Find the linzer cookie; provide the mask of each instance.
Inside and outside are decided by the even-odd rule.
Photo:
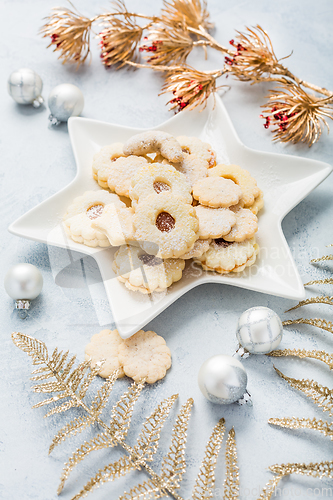
[[[228,234],[224,235],[224,240],[232,242],[241,242],[254,236],[258,229],[258,220],[256,216],[248,209],[238,208],[233,211],[236,217],[236,223]]]
[[[131,156],[118,158],[114,163],[111,170],[109,171],[107,179],[107,183],[110,190],[115,192],[119,195],[129,197],[129,193],[131,186],[131,180],[138,170],[140,170],[143,166],[147,164],[147,160],[143,157]]]
[[[212,148],[210,144],[202,141],[196,137],[178,136],[177,139],[182,148],[183,153],[188,153],[186,154],[194,155],[199,158],[203,160],[207,163],[207,167],[214,167],[216,164],[216,155]]]
[[[182,271],[186,265],[183,259],[162,259],[146,253],[141,248],[128,245],[124,245],[119,248],[114,257],[112,268],[117,276],[118,280],[124,283],[127,288],[132,291],[139,291],[145,294],[156,292],[160,292],[171,286],[175,282],[180,280],[182,276]]]
[[[220,164],[215,167],[209,170],[208,175],[214,177],[219,177],[231,180],[237,184],[240,188],[242,193],[242,197],[245,207],[250,207],[254,202],[255,198],[259,196],[260,192],[256,180],[252,177],[248,171],[244,169],[237,165],[228,165]]]
[[[240,243],[234,242],[228,242],[222,239],[213,240],[208,251],[197,259],[205,270],[211,271],[215,271],[221,274],[233,272],[237,273],[243,271],[245,268],[254,264],[259,248],[254,238]]]
[[[242,190],[236,183],[231,180],[220,177],[208,177],[197,182],[193,187],[193,197],[198,200],[200,204],[213,208],[227,208],[238,203],[242,197]]]
[[[104,190],[97,191],[88,191],[82,196],[75,198],[73,202],[68,208],[63,222],[66,233],[75,241],[91,247],[95,247],[99,246],[104,247],[110,246],[109,240],[103,232],[93,226],[93,222],[103,214],[105,206],[110,205],[118,207],[125,207],[124,203],[120,201],[119,197]]]
[[[117,207],[113,204],[105,205],[102,215],[92,221],[92,227],[102,232],[108,239],[112,247],[113,246],[119,246],[134,241],[134,235],[133,216],[134,212],[132,208]]]
[[[231,210],[223,208],[212,208],[200,205],[195,207],[196,215],[199,221],[199,229],[198,234],[200,239],[205,239],[214,238],[212,239],[220,238],[230,232],[232,227],[236,224],[236,218],[235,214]]]
[[[110,145],[102,147],[99,152],[94,155],[92,167],[93,175],[94,179],[97,180],[101,187],[108,189],[107,181],[108,173],[112,167],[112,163],[118,158],[122,156],[125,156],[123,152],[123,143],[115,143]]]
[[[198,221],[195,214],[194,208],[175,195],[164,192],[163,193],[150,195],[137,205],[134,216],[135,236],[136,240],[140,241],[141,247],[148,253],[155,254],[163,259],[168,258],[177,258],[191,249],[198,238],[197,232],[198,228]]]
[[[192,197],[190,193],[191,188],[187,181],[185,176],[177,171],[174,167],[157,163],[153,163],[142,167],[134,176],[131,182],[130,197],[137,202],[141,201],[148,196],[152,194],[159,194],[165,191],[179,196],[187,203],[192,204]]]

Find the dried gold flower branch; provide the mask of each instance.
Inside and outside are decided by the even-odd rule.
[[[225,461],[226,465],[226,477],[224,483],[224,500],[239,500],[239,470],[237,462],[237,451],[234,427],[229,432],[226,445]]]
[[[309,429],[316,430],[322,433],[326,436],[329,436],[332,441],[333,439],[333,424],[323,420],[314,418],[312,419],[292,417],[290,418],[284,417],[286,418],[270,418],[268,421],[269,424],[285,428],[294,429]]]
[[[159,17],[129,12],[123,0],[113,2],[113,12],[108,13],[89,19],[70,9],[56,8],[41,30],[42,36],[51,36],[51,43],[60,54],[59,58],[64,62],[76,62],[78,66],[85,61],[90,51],[89,42],[92,22],[101,21],[104,28],[100,34],[103,64],[120,68],[130,61],[136,61],[140,51],[148,53],[147,62],[152,66],[160,65],[185,64],[187,57],[195,46],[210,47],[225,54],[225,68],[210,75],[209,90],[197,98],[183,99],[181,95],[177,96],[171,108],[179,111],[186,107],[190,110],[203,103],[211,93],[217,90],[216,82],[211,81],[226,73],[230,73],[239,80],[254,83],[270,81],[280,84],[280,89],[270,91],[269,102],[264,106],[265,129],[273,124],[274,140],[285,142],[305,142],[310,146],[319,139],[323,126],[329,130],[327,118],[333,119],[333,92],[300,79],[289,71],[276,56],[269,35],[258,25],[253,28],[246,28],[246,32],[237,32],[236,39],[229,42],[234,49],[227,48],[216,41],[208,30],[213,26],[209,19],[206,0],[164,0],[164,7]],[[173,70],[170,66],[167,71],[167,81],[163,88],[163,92],[167,92],[171,73]],[[148,20],[148,24],[142,26],[135,22],[137,18]],[[187,75],[186,85],[191,86],[191,75]],[[317,94],[310,94],[304,89],[309,89]],[[148,36],[144,36],[144,30],[148,30]],[[183,81],[185,86],[185,75]]]

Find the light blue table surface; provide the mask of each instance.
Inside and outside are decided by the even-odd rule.
[[[90,287],[84,282],[80,288],[62,288],[55,284],[52,268],[62,250],[19,238],[8,233],[6,228],[18,217],[68,184],[75,177],[76,168],[65,124],[51,130],[47,126],[48,109],[18,106],[6,93],[6,80],[13,70],[26,66],[38,72],[44,81],[44,99],[57,84],[68,82],[78,85],[86,98],[83,116],[124,125],[154,127],[172,115],[165,105],[167,97],[157,97],[163,80],[161,76],[148,70],[130,71],[105,70],[100,62],[97,41],[92,39],[92,62],[79,69],[62,65],[37,33],[43,19],[58,2],[49,0],[31,2],[2,0],[1,5],[1,178],[1,283],[10,266],[20,262],[34,263],[43,273],[44,287],[39,298],[34,301],[28,318],[23,321],[13,311],[13,302],[0,286],[1,320],[0,380],[1,408],[0,439],[0,498],[14,500],[25,499],[48,500],[57,498],[56,491],[63,464],[80,443],[92,435],[89,431],[63,443],[48,457],[48,446],[57,431],[69,417],[59,416],[43,419],[44,409],[30,409],[42,398],[30,390],[31,360],[13,345],[10,337],[11,331],[20,331],[45,341],[49,348],[68,349],[82,360],[85,346],[91,336],[106,327],[112,328],[112,317],[103,287]],[[174,393],[179,393],[179,403],[165,426],[154,466],[157,470],[169,445],[170,433],[177,409],[191,396],[195,403],[189,428],[187,454],[188,469],[180,492],[183,498],[189,498],[211,429],[220,417],[225,417],[228,430],[235,426],[238,448],[242,500],[257,499],[264,484],[273,476],[267,469],[270,464],[332,460],[332,444],[329,438],[313,431],[287,431],[267,425],[268,418],[289,416],[329,418],[309,400],[290,388],[275,372],[271,358],[253,356],[244,361],[249,377],[248,387],[254,399],[254,407],[216,406],[203,399],[196,382],[198,369],[204,360],[216,353],[232,354],[236,348],[235,331],[238,317],[247,308],[257,305],[271,306],[283,319],[305,316],[332,319],[329,305],[319,305],[285,314],[294,302],[233,287],[209,284],[197,288],[185,295],[147,326],[164,337],[172,352],[173,365],[166,378],[154,386],[145,388],[135,410],[128,442],[133,443],[144,419],[160,400]],[[285,63],[298,77],[333,90],[332,55],[333,41],[332,28],[333,6],[331,0],[269,2],[262,0],[243,1],[209,0],[209,9],[216,26],[215,36],[223,45],[236,35],[234,31],[259,23],[269,32],[278,58],[294,53]],[[330,262],[311,267],[310,258],[330,252],[324,247],[333,241],[333,179],[332,175],[285,217],[283,229],[304,282],[332,276]],[[325,133],[314,147],[273,144],[258,115],[270,85],[251,86],[228,78],[231,90],[224,95],[223,100],[241,141],[246,145],[259,150],[295,155],[333,164],[332,139]],[[294,476],[283,481],[276,496],[287,499],[329,496],[333,481]],[[121,455],[117,450],[95,452],[72,474],[61,496],[66,500],[71,498],[98,469]],[[287,328],[281,347],[332,350],[332,334],[305,326],[298,329]],[[290,376],[315,379],[332,388],[332,379],[327,366],[317,361],[289,359],[274,360],[277,367]],[[136,472],[91,493],[90,498],[115,500],[123,491],[148,478],[144,472]],[[221,66],[221,55],[209,51],[208,61],[204,61],[203,52],[197,50],[188,61],[200,68],[215,68]],[[162,2],[150,0],[128,1],[130,9],[150,14],[158,12]],[[108,7],[108,3],[80,0],[75,3],[82,13],[92,16]],[[224,444],[217,465],[215,498],[222,498],[224,471]],[[332,295],[332,287],[319,286],[306,291],[308,297],[320,294]],[[111,401],[115,401],[129,384],[127,380],[117,382]]]

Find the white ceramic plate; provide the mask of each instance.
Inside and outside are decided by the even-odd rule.
[[[235,163],[249,170],[256,179],[260,188],[264,191],[265,209],[260,213],[257,240],[261,249],[256,264],[244,272],[234,275],[219,275],[203,271],[188,263],[182,279],[165,292],[147,296],[137,292],[130,292],[116,279],[111,267],[112,260],[115,249],[97,249],[86,247],[66,238],[61,227],[62,216],[73,199],[87,190],[100,188],[92,177],[91,168],[93,155],[103,146],[115,142],[123,142],[140,130],[82,118],[69,118],[68,128],[77,166],[77,176],[68,186],[21,217],[9,227],[9,231],[16,235],[93,256],[98,263],[116,325],[121,336],[127,339],[181,296],[194,287],[209,282],[233,285],[268,294],[300,300],[304,297],[304,288],[281,228],[282,218],[329,175],[332,169],[328,164],[298,157],[255,151],[243,145],[238,138],[221,100],[216,96],[215,107],[212,97],[203,111],[184,111],[157,127],[174,135],[196,136],[212,145],[217,154],[218,163]]]

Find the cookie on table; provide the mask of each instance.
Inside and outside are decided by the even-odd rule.
[[[72,204],[68,208],[66,213],[63,218],[63,223],[66,233],[75,241],[91,247],[98,247],[96,246],[106,247],[110,246],[109,240],[102,231],[92,226],[93,222],[102,215],[104,210],[107,205],[113,205],[119,208],[126,205],[121,201],[117,195],[108,192],[103,189],[98,191],[88,191],[73,200]]]
[[[122,378],[125,374],[122,365],[119,360],[118,356],[119,348],[123,341],[117,330],[110,330],[106,329],[92,336],[90,343],[85,346],[85,359],[90,362],[91,369],[95,367],[97,363],[103,362],[99,375],[104,378],[108,378],[115,370],[118,370],[118,378]]]
[[[135,237],[145,252],[152,254],[164,259],[173,258],[177,258],[191,249],[198,238],[197,234],[198,226],[198,220],[193,206],[183,202],[182,198],[168,192],[163,192],[159,194],[149,195],[136,206],[134,215]]]
[[[242,199],[242,189],[234,182],[232,180],[221,177],[207,177],[200,180],[193,186],[193,197],[201,204],[213,208],[228,208],[233,205],[235,205]]]
[[[112,268],[116,275],[119,281],[123,282],[128,289],[132,291],[138,291],[145,294],[163,291],[169,287],[175,282],[180,280],[182,276],[182,272],[185,266],[185,261],[182,259],[167,259],[163,260],[153,255],[147,254],[140,248],[129,245],[124,245],[119,248],[114,257]]]
[[[116,143],[102,147],[100,151],[94,155],[93,160],[92,168],[93,174],[94,179],[104,188],[108,189],[107,180],[108,172],[112,167],[113,162],[120,157],[125,156],[123,152],[123,143]]]
[[[145,157],[132,156],[119,158],[114,162],[108,174],[107,181],[108,188],[119,195],[129,198],[129,193],[131,186],[131,181],[136,172],[148,163]]]
[[[243,202],[245,208],[253,205],[255,199],[259,196],[260,192],[256,181],[247,170],[244,169],[237,165],[228,165],[220,164],[215,167],[209,170],[208,175],[215,178],[219,177],[231,180],[237,184],[241,189]]]
[[[198,239],[194,244],[193,248],[189,251],[181,256],[181,259],[187,260],[192,258],[196,258],[202,256],[209,248],[211,241],[210,239]]]
[[[258,220],[256,216],[251,210],[239,207],[235,208],[231,207],[231,211],[233,211],[236,218],[236,222],[228,234],[224,235],[223,237],[226,241],[233,242],[241,242],[254,236],[258,229]]]
[[[168,160],[173,163],[179,162],[183,159],[183,155],[181,147],[177,140],[172,135],[162,131],[147,131],[133,136],[125,142],[123,149],[124,154],[128,156],[131,155],[143,155],[153,153],[159,153]]]
[[[133,224],[133,218],[134,210],[131,208],[117,207],[113,204],[106,205],[102,214],[99,218],[92,221],[92,227],[102,232],[108,239],[111,246],[120,246],[135,240],[134,235],[135,232]]]
[[[185,176],[192,189],[194,185],[201,179],[207,178],[208,173],[207,162],[201,158],[191,154],[184,153],[184,157],[181,162],[173,165],[177,170]]]
[[[177,136],[177,140],[180,144],[182,148],[183,153],[194,155],[199,158],[203,160],[207,163],[208,168],[214,167],[216,164],[216,155],[209,143],[201,141],[198,137]]]
[[[228,242],[221,238],[222,239],[213,240],[208,251],[196,260],[200,262],[200,263],[204,270],[215,271],[221,274],[224,274],[232,272],[242,272],[245,268],[254,264],[259,248],[254,238],[244,241],[240,243],[236,242]]]
[[[137,382],[145,378],[147,384],[152,384],[161,379],[166,375],[166,371],[171,367],[171,353],[163,338],[152,331],[146,331],[141,330],[128,339],[124,340],[120,346],[118,355],[119,361],[123,367],[125,374]]]
[[[137,202],[141,201],[148,196],[152,194],[159,194],[165,191],[179,196],[187,203],[192,204],[192,197],[190,193],[191,189],[184,175],[179,172],[173,167],[167,164],[153,163],[144,166],[136,173],[132,179],[131,184],[130,195],[131,199]]]
[[[231,231],[231,229],[236,223],[236,218],[235,214],[231,210],[224,208],[212,208],[201,205],[195,206],[195,212],[197,217],[199,221],[199,226],[198,235],[200,239],[215,239],[220,238]]]

